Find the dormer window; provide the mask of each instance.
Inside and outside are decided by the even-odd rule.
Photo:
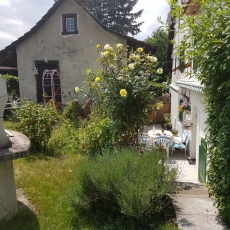
[[[74,34],[78,34],[77,25],[77,15],[75,14],[63,14],[62,17],[62,33],[63,35]]]

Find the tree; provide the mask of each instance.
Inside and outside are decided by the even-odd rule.
[[[206,106],[207,120],[206,119],[207,129],[207,133],[206,137],[208,145],[208,172],[207,170],[209,193],[214,196],[214,201],[218,208],[223,219],[230,221],[230,147],[229,143],[230,127],[230,64],[230,51],[229,47],[230,41],[230,22],[229,18],[230,0],[210,0],[194,1],[189,4],[194,4],[198,12],[195,15],[188,12],[189,8],[194,10],[194,6],[189,7],[185,5],[179,6],[175,0],[170,0],[172,12],[171,13],[176,20],[180,22],[179,29],[183,34],[188,35],[186,40],[177,47],[177,54],[180,55],[180,50],[185,51],[183,56],[185,61],[194,63],[198,66],[198,70],[195,75],[204,86],[203,93]],[[197,4],[201,5],[198,9]]]
[[[87,9],[103,24],[109,28],[113,30],[126,35],[130,32],[133,36],[141,32],[140,27],[143,23],[143,22],[137,23],[136,19],[142,15],[143,9],[135,13],[132,13],[133,8],[139,0],[112,0],[114,1],[108,0],[80,0]]]
[[[163,93],[168,92],[168,86],[164,84],[160,84],[167,81],[169,73],[166,69],[166,62],[165,64],[167,53],[168,39],[168,35],[166,31],[163,27],[159,27],[154,31],[152,32],[151,36],[146,38],[145,41],[146,42],[158,46],[157,52],[154,55],[156,56],[160,66],[163,70],[163,71],[162,75],[155,76],[153,80],[154,81],[151,87],[151,91],[154,92],[154,97],[156,98],[160,97]]]
[[[154,54],[157,58],[160,64],[163,69],[163,73],[162,76],[159,77],[158,82],[161,83],[165,81],[168,76],[169,72],[166,69],[167,48],[168,44],[168,36],[167,32],[164,28],[160,27],[158,28],[152,32],[151,36],[145,39],[145,42],[158,46],[157,52]]]

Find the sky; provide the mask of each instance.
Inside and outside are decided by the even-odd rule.
[[[15,40],[23,35],[27,32],[37,23],[53,4],[55,0],[0,0],[0,50],[11,44]],[[157,16],[161,16],[164,22],[167,18],[167,15],[169,11],[169,6],[166,0],[139,0],[134,8],[134,12],[144,8],[144,10],[141,17],[136,21],[140,22],[144,22],[140,30],[143,31],[134,37],[139,40],[143,40],[150,36],[154,30],[158,28],[160,25],[156,20]]]

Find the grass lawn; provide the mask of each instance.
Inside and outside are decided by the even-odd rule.
[[[35,212],[31,211],[27,206],[21,205],[20,206],[18,214],[10,220],[0,222],[0,230],[45,230],[54,229],[61,230],[80,229],[84,230],[103,229],[115,229],[122,230],[126,228],[116,228],[115,220],[109,221],[111,222],[104,225],[105,221],[101,221],[101,227],[98,226],[98,218],[96,223],[93,219],[89,220],[91,213],[88,217],[86,213],[83,218],[82,214],[71,205],[72,198],[74,198],[74,187],[77,183],[75,176],[76,168],[79,160],[82,156],[79,154],[69,154],[52,157],[47,156],[41,153],[31,153],[29,157],[15,160],[14,164],[16,187],[22,189],[23,193],[35,208]],[[169,230],[176,230],[175,226],[169,223],[163,223],[154,229]],[[14,129],[11,122],[4,122],[5,128],[10,129]]]
[[[30,230],[39,229],[72,229],[72,223],[75,213],[70,204],[68,189],[73,181],[74,169],[78,161],[79,155],[66,155],[62,157],[45,157],[40,154],[34,154],[24,159],[19,159],[14,161],[14,165],[16,185],[17,188],[22,188],[24,194],[35,207],[36,213],[32,213],[29,209],[24,208],[20,211],[18,216],[11,221],[7,221],[0,225],[0,229]]]

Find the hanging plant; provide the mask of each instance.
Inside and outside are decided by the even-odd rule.
[[[187,120],[183,122],[183,129],[186,130],[192,130],[193,128],[194,126],[195,128],[195,123],[194,122],[190,120]]]

